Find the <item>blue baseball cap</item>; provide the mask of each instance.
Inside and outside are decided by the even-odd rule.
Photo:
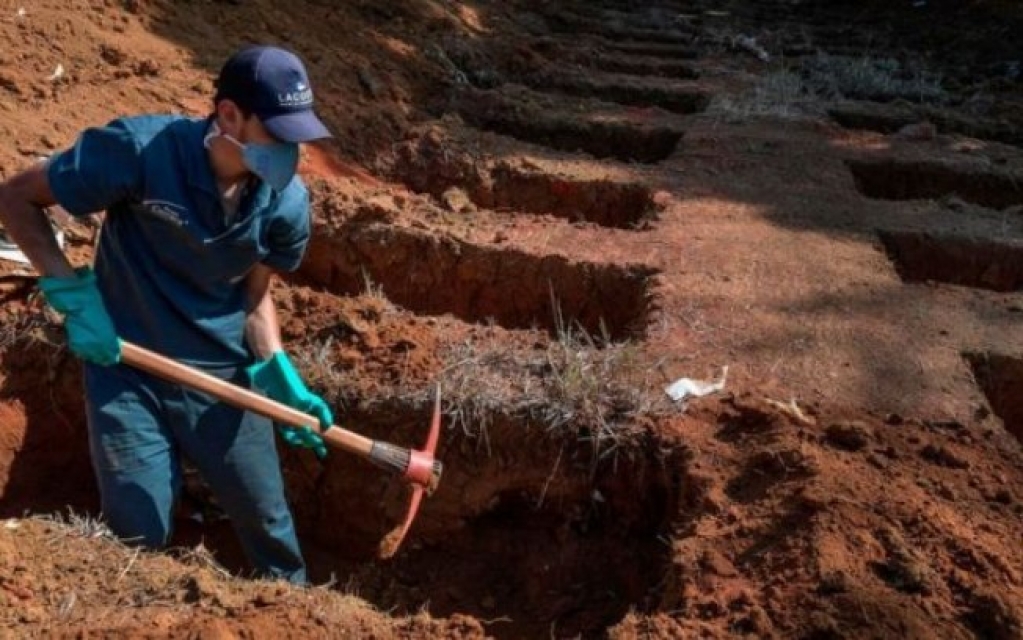
[[[302,61],[294,54],[281,48],[269,46],[252,46],[240,50],[230,57],[224,65],[217,80],[215,102],[229,98],[240,107],[255,114],[270,134],[279,140],[298,143],[333,137],[313,110],[313,94],[308,75]]]

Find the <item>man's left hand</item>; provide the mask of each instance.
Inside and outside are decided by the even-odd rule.
[[[323,398],[310,391],[306,386],[284,351],[277,351],[268,359],[252,365],[247,369],[253,386],[262,390],[271,398],[302,412],[316,416],[320,423],[320,431],[333,427],[333,418],[331,410]],[[282,437],[289,445],[313,449],[319,459],[323,459],[328,452],[321,436],[309,426],[295,427],[280,425],[279,429]]]

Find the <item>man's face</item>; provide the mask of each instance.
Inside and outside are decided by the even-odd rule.
[[[223,135],[229,135],[242,144],[253,143],[272,143],[277,141],[265,128],[257,117],[253,113],[246,117],[240,109],[230,100],[223,100],[217,106],[217,122]],[[211,151],[215,155],[221,178],[235,179],[248,172],[242,157],[241,148],[227,140],[215,139],[211,145]]]

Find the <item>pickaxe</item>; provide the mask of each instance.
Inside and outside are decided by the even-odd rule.
[[[209,394],[230,405],[259,414],[276,422],[298,427],[309,426],[317,430],[326,443],[364,458],[384,469],[400,474],[412,487],[413,493],[403,522],[383,538],[378,551],[381,558],[390,558],[396,553],[418,512],[424,492],[428,497],[437,489],[444,466],[434,456],[439,434],[441,411],[441,398],[439,384],[436,391],[432,419],[424,448],[420,450],[407,449],[391,444],[373,440],[335,425],[322,430],[316,418],[259,394],[210,375],[122,339],[122,362],[174,383],[185,385]]]

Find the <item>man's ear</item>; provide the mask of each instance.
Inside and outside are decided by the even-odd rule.
[[[245,122],[244,116],[241,110],[234,101],[227,99],[222,99],[216,105],[216,111],[217,121],[222,133],[230,135],[237,138],[241,135]]]

